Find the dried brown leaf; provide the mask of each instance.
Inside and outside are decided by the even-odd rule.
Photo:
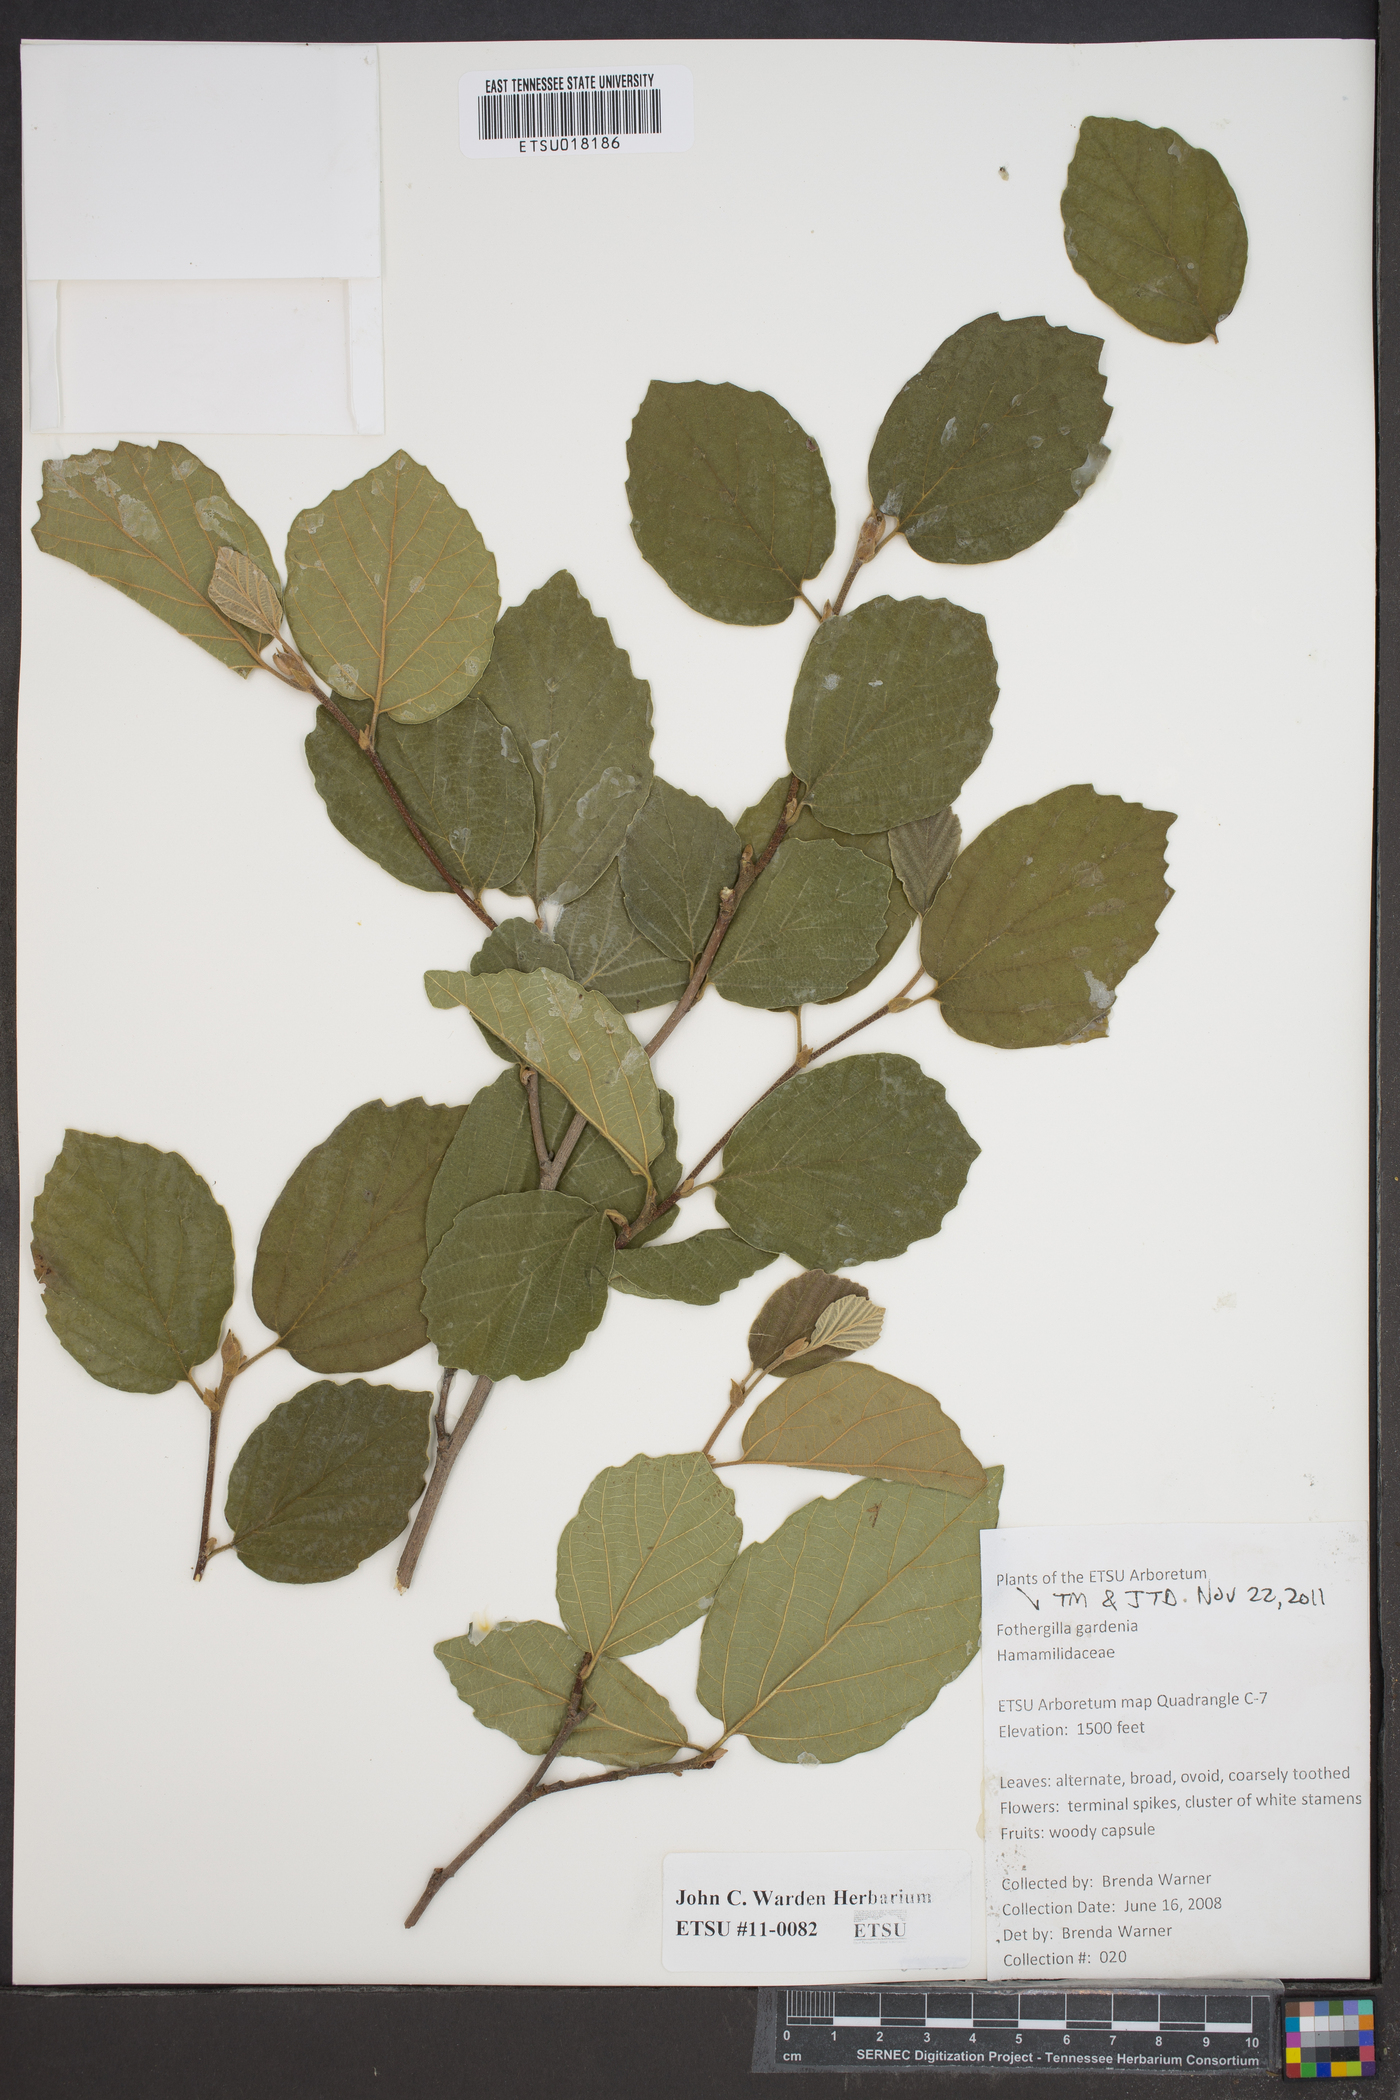
[[[880,1337],[886,1310],[858,1296],[848,1296],[831,1302],[822,1312],[811,1334],[812,1349],[824,1346],[836,1348],[847,1354],[873,1346]]]
[[[216,608],[238,623],[260,634],[275,635],[281,630],[283,610],[272,580],[243,552],[224,546],[218,550],[213,574],[208,587],[208,596]]]

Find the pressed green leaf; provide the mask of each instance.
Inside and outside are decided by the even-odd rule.
[[[876,946],[875,960],[869,970],[859,973],[838,997],[849,997],[865,988],[889,963],[902,945],[913,922],[913,914],[909,911],[903,890],[897,882],[891,882],[884,929]],[[854,841],[863,852],[866,848],[858,841]],[[816,1004],[828,1004],[834,1001],[817,1001]],[[872,852],[868,857],[875,859],[880,857]],[[885,835],[876,833],[877,838],[883,840]]]
[[[854,976],[873,967],[878,943],[885,926],[891,885],[889,870],[865,854],[826,841],[809,843],[787,838],[743,902],[711,968],[711,981],[725,998],[746,1005],[779,1010],[843,995]]]
[[[509,887],[515,893],[565,903],[588,890],[617,853],[628,827],[647,799],[652,780],[650,687],[633,673],[627,653],[614,642],[607,621],[595,615],[571,575],[562,570],[501,619],[480,698],[509,729],[527,759],[535,805],[536,835],[532,854]]]
[[[427,1254],[425,1212],[432,1185],[464,1110],[415,1099],[388,1107],[380,1100],[360,1105],[297,1166],[267,1218],[259,1245],[252,1285],[255,1310],[296,1361],[315,1371],[366,1371],[391,1363],[419,1348],[428,1338],[420,1307],[422,1271]]]
[[[279,1406],[249,1435],[231,1469],[224,1511],[240,1561],[266,1580],[291,1583],[323,1582],[344,1576],[402,1532],[425,1481],[432,1394],[371,1385],[357,1379],[340,1386],[321,1380]]]
[[[613,860],[589,890],[563,909],[556,924],[556,937],[566,950],[573,975],[582,984],[605,995],[624,1014],[672,1003],[681,996],[689,980],[690,965],[660,950],[632,921],[626,907],[619,864]]]
[[[304,657],[340,696],[371,702],[374,714],[406,724],[424,724],[456,706],[479,682],[491,656],[499,599],[495,561],[470,517],[422,465],[400,452],[294,519],[288,536],[285,605],[291,630]]]
[[[844,1352],[834,1348],[808,1350],[783,1362],[785,1352],[795,1344],[809,1339],[818,1320],[829,1306],[851,1296],[868,1303],[869,1294],[865,1284],[817,1269],[790,1278],[766,1299],[747,1336],[750,1362],[755,1369],[769,1370],[785,1379],[844,1358]]]
[[[1117,985],[1154,942],[1158,916],[1173,893],[1164,880],[1166,834],[1175,817],[1077,784],[1011,811],[987,828],[960,857],[924,921],[920,951],[948,1024],[965,1037],[1007,1049],[1077,1042],[1106,1034]]]
[[[475,977],[506,969],[527,973],[540,968],[549,968],[568,978],[573,973],[567,951],[531,921],[521,916],[502,920],[487,937],[471,960],[470,971]],[[514,1050],[484,1027],[479,1031],[487,1046],[498,1056],[513,1064],[520,1062]]]
[[[539,1187],[539,1172],[525,1090],[515,1064],[476,1094],[466,1108],[432,1186],[425,1217],[426,1244],[430,1254],[463,1209],[494,1196],[524,1193]],[[548,1132],[556,1103],[566,1118],[573,1113],[556,1090],[541,1086],[542,1120]]]
[[[1191,343],[1215,336],[1219,321],[1233,310],[1242,286],[1247,260],[1247,232],[1235,193],[1215,157],[1169,130],[1118,119],[1089,117],[1083,121],[1061,202],[1066,249],[1075,269],[1095,294],[1136,327],[1163,341]]]
[[[463,1209],[492,1196],[523,1193],[539,1187],[539,1173],[526,1092],[514,1067],[480,1091],[468,1106],[433,1185],[426,1216],[427,1245],[430,1252]],[[563,1193],[579,1196],[598,1210],[619,1210],[631,1223],[645,1202],[646,1186],[592,1126],[588,1126],[572,1151],[558,1186]],[[541,1123],[550,1155],[556,1154],[575,1112],[555,1088],[540,1082]],[[660,1096],[665,1140],[653,1170],[660,1185],[669,1188],[680,1176],[672,1096],[663,1091]],[[667,1230],[677,1219],[674,1207],[637,1235],[634,1245]]]
[[[684,602],[711,618],[748,627],[786,620],[805,579],[816,576],[834,551],[835,521],[829,482],[818,446],[771,396],[726,384],[651,382],[628,440],[629,492],[635,538],[642,554]]]
[[[698,1452],[654,1458],[639,1455],[625,1466],[608,1468],[596,1476],[560,1537],[557,1559],[557,1597],[562,1620],[572,1639],[595,1656],[632,1654],[661,1643],[704,1614],[739,1548],[742,1532],[731,1491],[720,1482],[708,1459]]]
[[[529,775],[511,734],[476,697],[424,725],[406,728],[382,718],[376,736],[377,754],[423,834],[453,876],[474,894],[512,882],[531,849],[534,835],[534,807]],[[397,879],[419,889],[446,893],[447,887],[415,843],[365,755],[323,708],[319,709],[304,748],[318,789],[334,825],[350,842]],[[361,730],[370,722],[371,704],[347,701],[342,709]]]
[[[477,977],[461,972],[428,972],[425,981],[430,1002],[441,1009],[461,1005],[509,1046],[516,1057],[554,1084],[637,1172],[649,1180],[648,1163],[661,1152],[663,1141],[659,1093],[649,1060],[616,1008],[600,993],[584,990],[551,969],[543,968],[524,973],[506,969]]]
[[[862,989],[885,968],[904,941],[915,918],[901,885],[891,882],[884,928],[877,943],[874,963],[847,984],[837,998],[847,997]],[[820,824],[809,806],[802,806],[787,835],[804,842],[830,840],[842,846],[856,848],[885,868],[892,867],[890,837],[885,831],[855,835]],[[786,801],[790,776],[785,774],[776,781],[764,797],[741,816],[738,827],[743,842],[752,846],[756,858],[767,845]]]
[[[276,573],[272,556],[258,527],[233,501],[220,477],[180,445],[166,442],[149,447],[122,442],[113,449],[44,462],[44,489],[34,535],[39,547],[110,583],[244,677],[255,668],[266,637],[220,613],[207,596],[221,548],[247,556],[273,580]]]
[[[768,1540],[746,1547],[722,1582],[702,1634],[698,1694],[708,1711],[774,1761],[832,1763],[879,1746],[932,1703],[939,1691],[966,1667],[980,1643],[980,1531],[995,1526],[1002,1471],[996,1467],[975,1499],[887,1480],[858,1483],[833,1500],[817,1499],[792,1514]]]
[[[914,914],[923,916],[954,864],[961,847],[961,823],[947,807],[932,816],[913,820],[888,834],[892,863]]]
[[[796,684],[788,722],[787,757],[821,822],[852,832],[885,831],[936,811],[954,800],[991,741],[990,716],[997,698],[997,669],[983,618],[943,600],[880,598],[820,625],[811,639]]]
[[[645,805],[630,826],[617,859],[627,913],[636,928],[667,955],[690,964],[701,954],[718,915],[721,890],[733,884],[738,868],[740,841],[734,827],[712,806],[656,777]]]
[[[978,1149],[947,1102],[944,1090],[907,1057],[878,1053],[811,1067],[785,1082],[750,1111],[727,1143],[714,1201],[723,1218],[749,1243],[785,1253],[808,1267],[828,1268],[901,1254],[910,1242],[938,1231],[945,1213],[955,1205]]]
[[[980,1493],[986,1484],[983,1468],[964,1444],[958,1428],[931,1394],[867,1365],[840,1361],[829,1363],[799,1385],[788,1379],[760,1404],[743,1429],[745,1461],[840,1471],[941,1489],[966,1498]]]
[[[709,1305],[775,1258],[772,1253],[751,1246],[727,1229],[710,1229],[665,1246],[618,1250],[610,1279],[613,1289],[646,1298],[675,1300],[694,1305]]]
[[[502,920],[487,937],[470,962],[471,975],[489,975],[500,970],[513,970],[527,973],[540,968],[548,968],[568,977],[569,967],[567,952],[529,919],[517,916]]]
[[[33,1206],[32,1253],[50,1327],[66,1350],[98,1381],[121,1391],[154,1393],[168,1390],[214,1353],[234,1290],[233,1244],[228,1218],[205,1182],[180,1155],[130,1141],[70,1130]]]
[[[870,459],[869,486],[876,509],[897,520],[914,552],[933,562],[979,563],[1005,559],[1044,537],[1093,482],[1108,455],[1101,441],[1111,415],[1098,365],[1103,340],[1049,325],[1042,316],[1007,321],[989,313],[957,330],[895,397],[881,426]]]
[[[439,1643],[434,1649],[458,1693],[484,1725],[507,1734],[532,1756],[543,1756],[559,1733],[583,1653],[562,1630],[539,1620],[500,1626],[480,1637],[469,1634]],[[570,1735],[561,1754],[607,1765],[642,1765],[669,1762],[687,1743],[685,1730],[661,1695],[620,1661],[607,1657],[596,1663],[585,1683],[586,1717]]]
[[[537,1378],[559,1368],[600,1321],[606,1308],[616,1226],[580,1197],[538,1190],[487,1198],[461,1211],[437,1244],[423,1271],[423,1314],[442,1362],[499,1380],[504,1377]]]

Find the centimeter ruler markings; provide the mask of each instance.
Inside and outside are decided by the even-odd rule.
[[[789,1988],[762,1992],[753,2070],[924,2069],[947,2062],[987,2068],[1095,2068],[1278,2072],[1278,1994],[1271,1991],[1043,1991]]]

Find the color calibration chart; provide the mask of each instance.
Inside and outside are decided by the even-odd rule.
[[[1372,1998],[1287,1999],[1284,2010],[1284,2068],[1286,2077],[1297,2079],[1365,2078],[1375,2076],[1374,2003]]]

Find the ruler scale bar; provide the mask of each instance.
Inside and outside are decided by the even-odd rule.
[[[915,2069],[958,2064],[992,2069],[1023,2068],[1239,2071],[1280,2068],[1274,1992],[1075,1989],[852,1988],[772,1990],[772,2058],[754,2069]]]
[[[980,2026],[1014,2026],[1016,2033],[1062,2035],[1073,2033],[1111,2033],[1115,2035],[1253,2035],[1253,2020],[1032,2020],[916,2020],[904,2012],[883,2015],[876,2012],[835,2012],[824,2017],[813,2012],[793,2012],[787,2021],[788,2026],[906,2026],[912,2034],[915,2028],[930,2034],[935,2029],[952,2029],[958,2033],[971,2033]]]

